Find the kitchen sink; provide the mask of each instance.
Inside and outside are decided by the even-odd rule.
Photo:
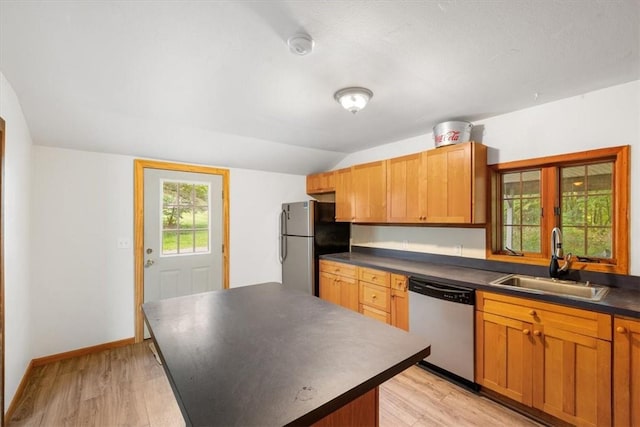
[[[592,284],[588,282],[580,282],[564,280],[543,278],[516,274],[511,274],[492,281],[490,285],[503,287],[517,289],[527,292],[542,294],[549,294],[582,300],[595,301],[599,301],[605,296],[610,287]]]

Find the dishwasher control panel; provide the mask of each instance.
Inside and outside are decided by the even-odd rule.
[[[473,289],[455,286],[411,277],[409,281],[409,291],[436,298],[462,304],[471,305],[475,305],[475,290]]]

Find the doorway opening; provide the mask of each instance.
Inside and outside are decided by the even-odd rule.
[[[4,168],[5,136],[5,121],[0,117],[0,409],[0,427],[4,425],[4,411],[5,405],[4,394],[5,374],[5,304],[4,281]]]
[[[187,283],[186,288],[194,287],[193,292],[210,290],[205,284],[216,280],[212,275],[219,278],[218,288],[225,289],[229,287],[229,170],[203,166],[135,159],[134,164],[134,259],[135,281],[135,342],[141,342],[144,338],[144,326],[142,305],[145,301],[145,287],[150,292],[148,281],[152,280],[159,288],[154,289],[155,294],[170,297],[184,293],[177,278],[180,274],[175,263],[195,259],[207,266],[188,266],[195,274],[187,274],[195,278],[195,284]],[[209,271],[207,256],[213,256],[214,274]],[[162,270],[162,263],[168,267]]]

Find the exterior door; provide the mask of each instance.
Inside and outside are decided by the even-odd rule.
[[[144,174],[145,186],[144,202],[145,208],[144,247],[145,259],[144,282],[144,302],[221,289],[223,288],[222,260],[223,243],[222,234],[222,176],[150,169],[146,169]]]
[[[228,170],[141,160],[136,160],[135,210],[136,214],[136,341],[148,336],[147,331],[143,332],[143,318],[140,305],[145,302],[228,288]]]

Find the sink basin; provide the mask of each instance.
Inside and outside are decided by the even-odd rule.
[[[592,301],[599,301],[605,296],[609,289],[607,286],[572,281],[535,277],[515,274],[511,274],[500,278],[490,283],[490,285],[519,289],[523,291],[542,294],[550,294],[577,299]]]

